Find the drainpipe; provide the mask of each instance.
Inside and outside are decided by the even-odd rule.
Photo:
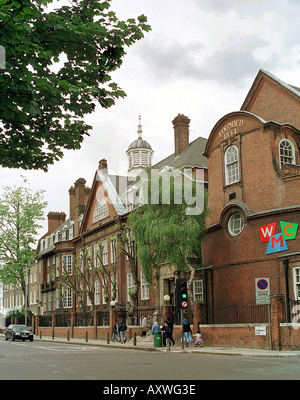
[[[285,275],[286,293],[286,308],[287,322],[289,323],[291,322],[290,311],[290,303],[289,284],[289,276],[288,272],[289,268],[289,260],[290,259],[286,258],[283,261],[283,263],[285,271]]]

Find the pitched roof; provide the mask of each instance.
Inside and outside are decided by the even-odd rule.
[[[168,166],[180,169],[183,168],[187,168],[198,167],[207,168],[207,159],[203,155],[206,145],[207,139],[202,137],[198,137],[185,148],[179,155],[175,156],[175,153],[162,160],[154,165],[153,164],[153,168],[161,168],[165,166]]]
[[[241,110],[247,110],[248,105],[252,98],[253,94],[256,90],[260,83],[261,79],[264,75],[268,77],[279,84],[280,85],[286,90],[287,90],[294,95],[298,97],[300,97],[300,88],[294,86],[286,83],[281,80],[269,72],[262,69],[260,69],[248,93],[242,105]]]

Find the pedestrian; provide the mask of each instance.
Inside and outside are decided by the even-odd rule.
[[[153,336],[154,332],[160,332],[161,330],[159,324],[158,326],[158,322],[154,322],[154,323],[151,330],[151,333]]]
[[[147,315],[144,315],[142,318],[142,327],[143,329],[141,335],[140,333],[140,337],[145,337],[147,332]]]
[[[115,324],[113,325],[112,336],[112,342],[116,341],[115,340],[115,337],[119,343],[119,340],[120,342],[118,328],[119,324],[118,326],[118,321],[115,321]]]
[[[121,344],[122,344],[126,342],[125,335],[127,328],[126,324],[123,322],[118,326],[118,330],[120,335]]]
[[[193,341],[192,335],[192,331],[190,327],[190,325],[187,319],[184,319],[183,326],[184,340],[187,348],[189,347],[189,343]]]
[[[172,335],[171,340],[173,347],[175,344],[175,342],[173,336],[173,324],[170,320],[170,318],[167,318],[167,322],[169,327],[170,327],[171,331],[171,337]]]
[[[166,344],[166,352],[168,352],[172,349],[170,349],[170,345],[172,337],[172,332],[171,328],[168,323],[168,321],[165,321],[164,326],[164,332]]]
[[[161,327],[162,337],[162,343],[165,348],[166,346],[166,336],[165,332],[167,321],[166,319]]]
[[[199,329],[196,334],[192,335],[195,336],[195,347],[198,347],[199,344],[201,348],[202,346],[203,348],[203,342],[200,331]]]
[[[153,339],[154,334],[155,332],[159,332],[161,335],[161,330],[160,326],[159,326],[157,321],[156,320],[152,326],[151,330],[151,334],[150,341],[154,340]]]

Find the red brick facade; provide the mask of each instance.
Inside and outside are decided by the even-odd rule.
[[[286,85],[265,72],[260,71],[240,111],[228,114],[219,120],[210,134],[205,152],[208,161],[209,181],[209,195],[208,206],[211,211],[208,221],[208,231],[203,243],[203,265],[207,269],[208,285],[207,301],[211,306],[256,303],[255,278],[269,278],[271,295],[282,294],[290,305],[299,298],[297,275],[300,264],[299,230],[296,237],[286,241],[284,248],[284,238],[277,236],[262,243],[260,232],[260,228],[276,222],[276,231],[273,226],[272,235],[280,235],[283,229],[290,235],[285,238],[290,239],[293,225],[300,223],[300,159],[299,155],[300,127],[300,91]],[[283,155],[280,156],[280,147],[285,144],[291,147],[292,165],[283,165]],[[284,229],[279,222],[289,223]],[[287,321],[291,318],[291,314],[286,316]],[[287,274],[286,269],[286,259],[288,263]]]
[[[207,222],[207,233],[203,241],[202,269],[198,264],[194,279],[197,284],[197,298],[188,316],[193,316],[194,332],[200,324],[204,341],[208,344],[230,344],[230,337],[233,345],[266,348],[269,344],[268,337],[255,337],[253,327],[241,327],[240,331],[229,327],[226,332],[221,328],[222,335],[202,323],[218,323],[215,308],[234,307],[242,305],[255,304],[257,295],[256,278],[267,278],[270,286],[273,345],[291,347],[300,345],[296,330],[279,329],[279,323],[293,321],[293,306],[300,298],[300,231],[298,227],[300,220],[300,115],[299,111],[300,89],[287,85],[263,70],[259,72],[240,110],[227,114],[216,123],[207,141],[201,137],[189,144],[189,118],[180,114],[173,120],[175,144],[175,153],[157,164],[156,168],[171,166],[175,168],[202,168],[209,191],[208,206],[210,213]],[[107,267],[111,271],[112,265],[110,246],[112,238],[118,236],[116,224],[126,222],[129,210],[121,211],[108,200],[107,205],[107,214],[95,221],[94,216],[99,199],[109,199],[111,194],[96,172],[91,190],[86,188],[84,179],[78,179],[70,189],[70,219],[74,224],[72,239],[59,242],[45,251],[39,248],[39,259],[43,264],[43,282],[47,281],[51,268],[47,258],[58,255],[73,254],[75,263],[80,264],[81,251],[104,241],[108,242]],[[151,318],[160,307],[164,318],[175,316],[171,307],[174,303],[176,272],[170,264],[162,265],[160,276],[145,297],[141,286],[137,302],[138,316],[147,313]],[[118,280],[117,318],[125,318],[128,305],[128,286],[129,262],[124,253],[118,259],[115,272]],[[95,309],[109,312],[110,305],[103,303],[102,290],[100,300]],[[51,223],[51,228],[45,237],[49,237],[58,226],[55,218]],[[107,174],[107,163],[102,159],[98,169]],[[54,303],[47,309],[45,301],[44,313],[55,311]],[[69,310],[74,312],[78,310],[78,298]],[[139,281],[141,281],[141,270],[137,265]],[[171,301],[162,300],[167,293]],[[42,292],[47,294],[46,286]]]

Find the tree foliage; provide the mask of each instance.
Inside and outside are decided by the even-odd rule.
[[[187,207],[191,206],[185,201],[184,190],[184,184],[190,184],[195,192],[198,183],[195,179],[186,177],[183,172],[176,176],[168,175],[170,179],[169,185],[163,186],[164,179],[161,173],[158,188],[159,191],[158,200],[155,205],[150,201],[151,197],[151,193],[154,189],[149,174],[148,183],[148,196],[149,202],[141,207],[130,213],[129,220],[136,240],[137,248],[137,256],[142,268],[144,275],[150,283],[154,274],[158,277],[162,262],[167,262],[174,266],[179,272],[189,270],[194,273],[193,267],[190,262],[190,258],[197,258],[200,265],[201,259],[201,239],[205,231],[205,219],[207,214],[206,201],[206,194],[204,188],[202,188],[203,202],[204,206],[202,212],[191,216],[187,211]],[[181,193],[181,201],[176,197],[176,193]]]
[[[142,38],[150,28],[144,15],[121,22],[110,8],[111,0],[69,0],[68,4],[50,12],[46,8],[54,0],[0,0],[0,43],[6,54],[4,68],[0,70],[0,162],[3,167],[47,170],[48,166],[62,157],[64,149],[79,149],[84,139],[91,127],[84,122],[84,116],[94,111],[97,103],[106,108],[111,107],[117,98],[126,96],[125,92],[113,81],[110,74],[121,66],[126,48]]]
[[[20,285],[25,295],[25,279],[26,271],[33,265],[36,254],[34,248],[38,231],[41,227],[39,221],[44,220],[43,211],[47,203],[43,201],[43,191],[32,192],[31,188],[24,186],[18,187],[4,187],[4,193],[0,200],[0,280],[6,284]],[[24,185],[27,183],[24,178]]]

